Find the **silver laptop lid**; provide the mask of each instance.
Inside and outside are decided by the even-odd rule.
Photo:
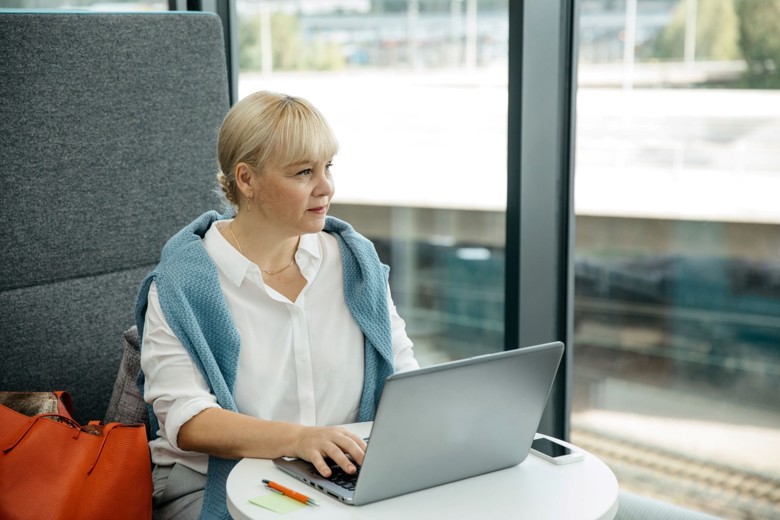
[[[371,433],[370,441],[352,501],[356,506],[513,466],[521,462],[527,457],[548,397],[564,348],[561,342],[546,344],[489,354],[392,375],[386,381]]]

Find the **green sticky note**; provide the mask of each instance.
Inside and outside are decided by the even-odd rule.
[[[274,493],[268,493],[270,494],[259,496],[249,500],[253,504],[275,512],[281,514],[286,514],[304,507],[307,505],[288,497]]]

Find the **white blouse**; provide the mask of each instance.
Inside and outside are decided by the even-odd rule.
[[[205,234],[204,247],[218,268],[220,282],[228,307],[241,339],[241,346],[234,395],[239,412],[268,420],[293,422],[305,425],[334,425],[356,421],[363,385],[364,339],[345,302],[339,246],[335,238],[324,232],[302,236],[294,258],[307,283],[294,303],[265,284],[259,268],[231,246],[214,224]],[[178,431],[183,424],[206,408],[219,406],[207,383],[168,324],[161,310],[156,285],[150,287],[141,353],[141,366],[145,374],[144,399],[152,405],[159,424],[158,438],[149,443],[154,464],[167,465],[177,462],[205,474],[207,469],[208,455],[184,451],[177,447]],[[404,322],[397,313],[388,289],[388,311],[390,315],[395,371],[418,368]]]

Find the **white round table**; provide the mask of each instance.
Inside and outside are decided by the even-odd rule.
[[[227,479],[227,507],[235,520],[289,519],[414,520],[449,519],[503,519],[516,518],[520,519],[611,520],[616,515],[618,504],[618,483],[612,471],[598,458],[574,446],[568,445],[584,453],[584,460],[564,465],[556,465],[530,454],[525,461],[514,467],[381,501],[361,506],[346,505],[299,481],[276,468],[270,459],[244,459],[235,466]],[[250,499],[270,493],[262,483],[263,478],[272,480],[318,500],[319,506],[306,506],[284,516],[250,503]],[[345,426],[363,437],[368,437],[372,423],[358,423]]]

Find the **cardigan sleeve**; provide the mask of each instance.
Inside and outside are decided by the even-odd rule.
[[[144,346],[141,353],[141,367],[145,374],[144,389],[144,400],[151,405],[159,423],[160,435],[165,438],[173,448],[178,448],[177,440],[179,429],[193,417],[208,408],[218,407],[216,399],[209,389],[208,383],[194,364],[186,349],[172,331],[161,310],[155,284],[153,282],[149,290],[143,342]]]

